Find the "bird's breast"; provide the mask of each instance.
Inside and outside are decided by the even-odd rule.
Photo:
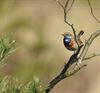
[[[74,51],[78,49],[78,44],[77,46],[76,42],[71,40],[69,43],[64,42],[65,47],[69,50],[70,50]]]

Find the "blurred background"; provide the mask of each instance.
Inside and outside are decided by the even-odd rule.
[[[12,37],[17,41],[17,48],[15,52],[5,60],[8,64],[1,69],[0,70],[0,76],[11,75],[20,79],[18,80],[25,82],[30,80],[34,77],[32,76],[37,76],[40,80],[43,85],[45,85],[54,77],[60,72],[64,64],[68,60],[72,53],[72,52],[66,50],[63,44],[62,38],[61,34],[67,31],[71,32],[72,31],[64,22],[63,15],[63,11],[61,7],[54,1],[56,0],[0,0],[0,34],[5,33],[9,34]],[[100,56],[94,58],[87,61],[86,62],[88,66],[77,73],[75,75],[64,80],[58,84],[56,86],[51,92],[52,93],[100,93],[100,61]],[[95,21],[91,15],[87,0],[75,0],[75,2],[69,14],[68,15],[68,20],[72,23],[73,23],[77,31],[84,30],[85,32],[84,36],[82,38],[84,42],[93,32],[100,29],[100,24]],[[91,46],[88,52],[88,54],[95,53],[93,52],[98,52],[100,49],[100,37],[97,37]],[[98,0],[90,0],[95,14],[100,21],[100,1]],[[62,0],[63,5],[65,0]]]

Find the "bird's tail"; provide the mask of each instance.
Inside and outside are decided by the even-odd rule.
[[[78,33],[78,36],[79,40],[84,33],[84,31],[82,30]]]
[[[83,43],[81,40],[81,38],[84,33],[84,31],[82,30],[78,33],[78,37],[79,45],[82,45]]]

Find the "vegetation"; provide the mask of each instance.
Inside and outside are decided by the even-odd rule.
[[[0,80],[0,93],[44,93],[40,84],[40,82],[39,80],[35,75],[32,80],[24,84],[22,81],[21,83],[19,79],[18,81],[18,79],[11,76],[3,76],[5,77],[1,77]],[[16,50],[15,44],[16,46],[15,40],[13,40],[10,38],[6,36],[1,36],[0,39],[0,67],[2,67],[6,64],[4,60],[4,59]]]
[[[64,53],[63,48],[59,49],[61,48],[59,47],[62,42],[62,40],[60,43],[60,38],[58,41],[57,35],[53,34],[53,33],[59,32],[63,29],[64,31],[62,16],[60,15],[61,14],[56,14],[59,8],[57,10],[53,11],[55,7],[55,6],[51,7],[51,6],[45,9],[48,9],[44,11],[42,11],[41,6],[36,5],[32,5],[28,2],[38,2],[38,0],[0,0],[0,69],[2,73],[2,68],[3,68],[8,64],[9,66],[10,62],[13,62],[14,63],[10,63],[16,65],[14,66],[10,65],[10,66],[7,70],[3,71],[4,75],[0,74],[0,93],[47,93],[51,91],[51,89],[55,87],[55,85],[63,79],[70,76],[79,71],[82,67],[87,66],[83,64],[83,66],[76,69],[72,71],[68,71],[66,74],[66,67],[63,74],[62,73],[52,80],[46,85],[49,80],[53,77],[50,73],[56,74],[59,68],[61,70],[60,66],[62,67],[63,62],[62,61],[66,56],[66,54],[62,53],[63,51]],[[85,77],[85,73],[83,78],[83,75],[76,77],[79,79],[81,76],[81,83],[78,81],[80,83],[79,85],[75,85],[75,87],[77,86],[80,90],[82,86],[85,87],[84,90],[88,88],[89,87],[89,81],[84,83],[88,83],[88,84],[83,84],[82,82],[91,80],[90,78],[88,79],[84,78]],[[90,15],[94,16],[93,17],[93,21],[95,19],[99,23],[98,19],[95,17],[94,12],[91,6],[92,6],[92,2],[88,0],[90,8]],[[64,10],[64,14],[67,15],[66,12],[67,4],[66,2],[66,7],[63,6],[64,2],[59,2],[60,0],[54,0],[58,2],[58,4],[55,5],[60,5]],[[66,17],[64,18],[65,23],[70,26],[73,30],[76,30],[76,27],[74,28],[73,24],[70,24]],[[88,56],[81,61],[83,61],[99,55],[100,55],[100,51],[99,53]],[[73,80],[69,80],[65,89],[68,88],[69,83],[77,83]],[[53,23],[57,23],[55,25],[58,28],[54,27],[57,29],[52,28],[56,31],[52,32],[51,30],[52,25],[54,25]],[[14,57],[16,56],[16,57],[9,60],[11,61],[7,63],[10,57],[7,56],[14,55],[11,53],[15,53]],[[80,26],[81,24],[84,29],[83,24],[85,24],[84,21],[87,23],[83,17],[82,24],[81,22],[79,26]],[[5,74],[8,69],[8,72],[10,67],[12,73],[10,74]],[[88,27],[87,28],[91,28],[91,30],[86,29],[87,32],[84,33],[88,34],[88,31],[91,31],[94,28],[86,26]],[[69,11],[72,7],[74,3],[68,8],[67,13],[69,13]],[[61,29],[61,23],[59,27],[58,26],[61,21],[62,20],[62,27]],[[88,76],[95,77],[95,75],[90,75],[90,71]],[[69,58],[68,56],[69,50],[67,54],[67,61],[67,63]],[[86,46],[89,47],[88,42],[83,43],[88,45]],[[38,12],[37,12],[33,10],[36,8]],[[84,0],[80,1],[78,2],[85,2]],[[45,2],[48,1],[52,2],[50,0],[46,0]],[[49,10],[50,7],[52,8],[50,12]],[[98,39],[96,43],[100,42],[99,41]],[[48,3],[46,7],[50,5]],[[50,16],[52,20],[52,22],[51,23]],[[43,79],[43,82],[39,81]],[[44,15],[45,11],[47,14]],[[51,13],[55,13],[54,17],[53,14]],[[72,15],[76,18],[77,16]],[[27,7],[28,3],[30,5]],[[82,9],[80,7],[80,9],[78,12]],[[32,16],[36,15],[34,18]],[[100,29],[99,31],[98,29],[99,33],[100,35]],[[52,37],[51,36],[50,32],[51,33],[52,33]],[[27,38],[28,34],[30,36]],[[6,62],[5,60],[8,58],[8,59]],[[62,17],[59,18],[59,15]],[[74,20],[71,17],[72,21]],[[47,86],[45,88],[44,84],[45,85]],[[30,7],[32,7],[32,11]],[[48,15],[48,19],[46,19],[47,17]],[[82,20],[78,20],[79,22]],[[46,38],[46,34],[48,34],[47,36]],[[72,89],[71,87],[68,89]],[[92,25],[92,22],[88,22],[91,23]],[[59,33],[62,34],[63,32]],[[45,0],[41,1],[44,2],[44,1]],[[17,52],[17,53],[14,52],[18,51]],[[86,54],[86,53],[87,52],[83,53]],[[21,53],[21,57],[20,57],[20,55]],[[16,58],[19,57],[19,59]],[[66,1],[68,0],[63,0]],[[71,0],[74,1],[76,0]],[[80,15],[83,16],[85,15]],[[32,39],[31,37],[32,34]],[[33,41],[36,40],[35,42]],[[20,50],[21,47],[21,52]],[[68,66],[67,69],[69,68]]]

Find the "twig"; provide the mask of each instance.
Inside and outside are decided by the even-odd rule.
[[[88,0],[88,2],[91,12],[92,17],[99,23],[100,23],[100,21],[94,14],[92,6],[90,2],[90,0]]]
[[[72,0],[72,2],[69,8],[68,8],[66,13],[68,14],[68,13],[71,9],[73,5],[75,0]]]
[[[83,61],[85,57],[90,46],[93,41],[96,37],[100,35],[100,30],[99,30],[95,32],[94,32],[86,42],[82,51],[80,54],[80,57],[79,58]]]
[[[92,58],[100,55],[100,52],[96,53],[94,53],[90,55],[89,55],[83,59],[83,61],[88,60]]]
[[[68,71],[66,74],[66,77],[69,77],[73,75],[79,71],[81,70],[79,69],[83,69],[81,68],[88,66],[85,64],[83,64],[79,66],[75,66],[75,67],[72,71]]]
[[[63,10],[64,8],[64,6],[59,2],[61,1],[57,0],[56,1],[62,8]]]

